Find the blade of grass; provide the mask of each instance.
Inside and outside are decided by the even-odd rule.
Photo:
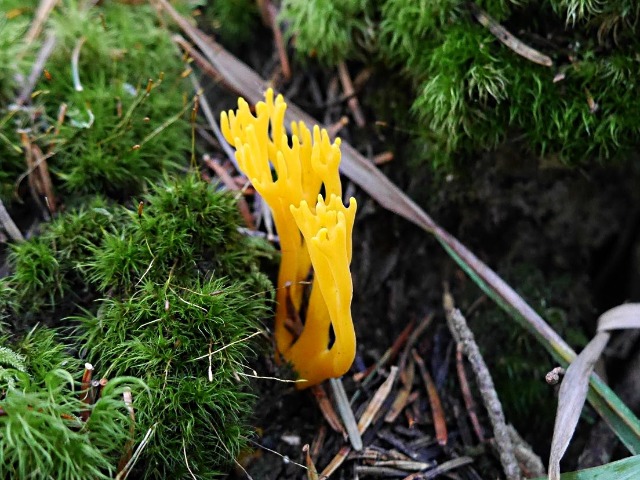
[[[566,473],[561,475],[561,480],[634,480],[640,477],[640,455],[636,455],[625,459],[613,462],[600,466],[579,471]],[[547,480],[547,477],[538,477],[533,480]]]

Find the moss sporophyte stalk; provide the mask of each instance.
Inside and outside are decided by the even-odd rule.
[[[303,380],[298,386],[305,388],[346,373],[354,360],[356,341],[350,308],[353,291],[349,267],[352,253],[352,231],[357,206],[354,198],[350,198],[348,207],[344,207],[338,168],[341,159],[340,138],[331,143],[327,131],[314,125],[312,133],[303,122],[291,123],[291,137],[286,134],[284,123],[286,104],[281,94],[274,99],[273,89],[267,89],[264,102],[256,104],[256,116],[251,115],[249,104],[240,97],[237,111],[221,112],[221,127],[226,140],[235,147],[238,164],[270,207],[279,237],[282,254],[276,298],[275,333],[276,347],[284,359],[290,362]],[[311,266],[314,276],[306,312],[302,312],[305,289]],[[300,320],[304,313],[304,326]],[[331,330],[334,337],[332,345]]]

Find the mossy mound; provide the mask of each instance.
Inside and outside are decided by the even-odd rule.
[[[146,197],[143,215],[131,210],[128,220],[117,233],[107,234],[94,249],[87,264],[90,282],[109,295],[95,315],[83,317],[86,345],[96,365],[115,375],[131,375],[143,379],[153,393],[142,398],[138,405],[138,424],[143,430],[155,426],[154,438],[143,454],[147,460],[145,476],[158,478],[180,478],[188,473],[188,468],[200,478],[213,478],[237,455],[249,430],[246,424],[250,401],[243,370],[252,348],[246,339],[258,329],[257,319],[266,314],[265,300],[270,288],[268,280],[257,271],[256,256],[261,251],[253,240],[237,233],[238,215],[234,199],[229,195],[216,192],[191,174],[186,179],[161,185]]]
[[[51,329],[36,328],[18,342],[9,342],[7,338],[0,338],[0,344],[11,346],[0,346],[0,389],[3,393],[0,403],[0,475],[4,478],[50,478],[83,479],[87,478],[104,479],[114,478],[118,460],[125,452],[132,422],[123,399],[123,393],[133,391],[135,395],[144,395],[143,383],[133,378],[113,378],[101,389],[99,398],[94,403],[87,403],[82,399],[88,393],[79,382],[78,374],[82,372],[79,361],[65,352],[65,348]]]
[[[247,424],[252,397],[247,389],[244,366],[254,344],[248,340],[259,330],[259,319],[266,314],[270,283],[258,270],[258,256],[270,254],[266,244],[238,233],[239,216],[234,198],[201,181],[194,173],[179,180],[166,181],[153,188],[139,208],[127,210],[96,198],[88,206],[64,214],[43,228],[42,236],[14,246],[10,258],[15,273],[3,280],[7,288],[3,296],[8,323],[18,328],[25,318],[42,321],[76,331],[66,341],[76,349],[81,349],[103,375],[110,377],[129,376],[143,380],[150,392],[136,397],[136,441],[150,429],[155,433],[143,453],[140,473],[148,478],[181,478],[190,469],[201,478],[215,478],[239,452],[250,429]],[[75,311],[73,318],[60,318]],[[183,450],[190,452],[186,461]]]
[[[0,101],[5,104],[0,112],[0,122],[4,135],[0,140],[0,154],[3,158],[0,195],[6,203],[17,193],[19,198],[28,198],[26,179],[20,176],[25,170],[24,148],[26,143],[36,146],[45,154],[50,153],[47,163],[56,190],[67,196],[99,192],[120,199],[139,192],[147,182],[160,180],[164,171],[177,171],[191,147],[190,126],[184,114],[191,106],[191,83],[182,74],[186,67],[165,29],[160,28],[154,9],[148,5],[127,5],[112,1],[86,9],[71,0],[66,0],[54,9],[42,34],[54,42],[52,51],[30,97],[22,99],[25,103],[7,107],[8,103],[20,98],[19,77],[27,78],[34,59],[37,42],[28,45],[24,37],[38,2],[20,2],[14,6],[7,4],[0,12],[0,30],[4,33],[0,54],[15,57],[0,70]],[[19,40],[5,46],[4,39],[14,37]]]
[[[312,54],[329,65],[345,59],[372,59],[381,68],[403,73],[414,86],[408,102],[413,104],[413,115],[402,128],[418,131],[419,141],[427,146],[426,158],[437,166],[451,166],[456,160],[472,158],[484,150],[495,148],[507,142],[515,143],[553,163],[575,165],[626,159],[640,141],[640,131],[636,95],[640,66],[636,52],[640,44],[637,28],[640,10],[634,1],[620,0],[603,3],[584,0],[553,1],[542,4],[528,1],[489,0],[472,3],[455,0],[387,0],[376,2],[350,1],[339,7],[326,0],[285,0],[280,18],[295,27],[295,48],[305,58]],[[539,65],[511,50],[477,20],[478,12],[489,16],[517,37],[520,47],[524,44],[547,56],[552,67]],[[385,91],[367,96],[385,98]]]
[[[10,274],[0,280],[0,352],[7,356],[0,359],[0,428],[0,477],[23,478],[31,471],[48,478],[114,478],[121,458],[151,432],[132,475],[138,478],[182,478],[192,472],[200,478],[214,478],[226,470],[246,441],[252,401],[243,368],[254,347],[261,317],[267,313],[271,284],[257,269],[261,255],[272,255],[266,243],[240,234],[236,198],[202,181],[195,172],[184,173],[195,149],[189,117],[194,105],[189,69],[151,5],[134,2],[57,2],[37,39],[30,44],[24,39],[40,2],[9,0],[0,6],[0,197],[28,239],[0,251]],[[99,401],[85,407],[78,390],[79,363],[90,360],[109,382]],[[32,90],[23,96],[23,86],[43,45],[54,45]],[[122,398],[124,386],[134,388],[135,431],[130,432],[130,415]],[[245,18],[235,9],[214,9],[216,17],[256,21],[256,8]],[[187,13],[197,2],[177,2],[178,8]],[[47,186],[40,176],[43,163],[51,181]],[[81,410],[90,409],[89,420],[77,420]],[[45,359],[48,348],[57,353],[56,362]],[[46,442],[36,442],[39,434],[47,436]],[[28,428],[41,423],[36,434]]]

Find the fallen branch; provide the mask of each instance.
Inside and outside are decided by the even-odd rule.
[[[479,23],[490,31],[500,42],[519,55],[537,64],[549,67],[553,66],[553,62],[551,58],[541,53],[525,44],[507,30],[473,2],[470,2],[469,5],[471,12]]]
[[[0,223],[3,227],[6,232],[12,240],[17,241],[24,241],[24,237],[19,229],[16,225],[6,209],[1,199],[0,200]]]
[[[447,309],[453,302],[445,300],[445,307],[448,324],[456,341],[460,343],[464,352],[468,359],[476,378],[477,384],[493,428],[494,436],[500,459],[507,480],[521,480],[521,472],[515,454],[514,448],[504,416],[501,404],[495,389],[491,375],[476,343],[472,332],[467,325],[466,320],[458,309]]]

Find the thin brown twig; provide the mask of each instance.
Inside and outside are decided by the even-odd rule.
[[[49,33],[43,43],[33,64],[32,69],[26,81],[20,94],[16,100],[15,103],[20,106],[24,105],[30,97],[36,84],[42,73],[46,62],[52,53],[57,41],[55,36],[53,33]]]
[[[305,455],[305,462],[307,469],[307,476],[309,480],[319,480],[318,473],[313,460],[310,454],[309,444],[305,444],[303,447],[303,452]]]
[[[484,442],[485,440],[483,432],[477,414],[475,401],[474,401],[464,367],[462,343],[457,343],[456,360],[456,367],[462,395],[465,406],[469,417],[475,432],[480,442]]]
[[[397,366],[392,366],[388,377],[377,390],[370,401],[362,415],[358,423],[358,429],[361,434],[365,432],[376,416],[382,407],[384,402],[390,394],[397,375],[398,370]]]
[[[44,196],[47,208],[51,214],[55,214],[57,209],[57,203],[49,170],[47,160],[51,155],[44,155],[41,149],[37,145],[33,144],[31,145],[34,160],[33,167],[39,178],[39,185],[41,189],[40,194]]]
[[[373,159],[373,163],[378,166],[381,165],[391,162],[394,158],[394,156],[393,152],[387,151],[388,152],[383,152],[374,156]]]
[[[426,388],[431,408],[436,436],[436,438],[439,444],[445,446],[448,442],[448,435],[445,416],[441,401],[434,382],[433,381],[425,366],[424,361],[414,348],[411,352],[414,360],[419,369]]]
[[[55,137],[59,135],[61,127],[63,125],[67,110],[68,107],[66,103],[62,103],[59,108],[57,116],[56,124],[55,128],[53,132],[53,136]]]
[[[195,75],[191,75],[190,78],[195,91],[197,92],[201,92],[199,101],[201,110],[205,117],[219,144],[229,159],[233,164],[235,168],[239,171],[239,167],[233,150],[224,137],[217,122],[206,96],[203,92],[203,88],[197,79]]]
[[[277,9],[270,0],[264,0],[269,23],[274,35],[274,40],[280,63],[283,77],[286,82],[290,81],[292,74],[290,65],[282,32],[277,20],[278,14]]]
[[[324,443],[326,439],[327,435],[327,429],[325,425],[321,425],[317,434],[312,443],[310,452],[312,459],[317,459],[323,449]]]
[[[38,166],[34,158],[34,153],[29,135],[23,131],[20,136],[25,155],[25,161],[29,175],[27,176],[30,194],[35,204],[39,206],[44,219],[49,220],[48,209],[43,205],[39,196],[42,193],[43,189],[37,170]]]
[[[344,127],[349,124],[349,120],[347,116],[342,116],[338,121],[327,127],[327,132],[329,133],[330,137],[335,137],[340,131]]]
[[[334,431],[346,436],[346,433],[343,426],[334,410],[323,386],[321,385],[316,385],[310,388],[317,402],[321,412],[324,418]]]
[[[410,355],[411,351],[418,339],[430,325],[433,318],[433,314],[429,314],[423,319],[411,334],[408,339],[399,360],[398,366],[401,372],[404,371],[406,365]]]
[[[411,320],[405,327],[395,340],[391,347],[389,347],[376,363],[372,365],[363,372],[353,376],[356,381],[364,379],[367,383],[372,374],[393,360],[398,354],[401,348],[404,346],[415,326],[415,321]]]
[[[188,42],[180,35],[177,34],[172,36],[172,40],[180,46],[195,62],[202,71],[209,76],[216,82],[224,85],[226,88],[239,94],[240,92],[233,85],[226,81],[225,77],[216,70],[206,58],[202,55]]]
[[[256,230],[256,227],[248,205],[240,189],[229,173],[224,169],[220,163],[213,159],[208,155],[203,155],[203,161],[208,167],[212,169],[221,182],[226,186],[228,190],[235,192],[240,192],[240,194],[237,198],[237,205],[247,227],[251,230]]]
[[[374,72],[373,67],[365,67],[356,75],[353,81],[354,93],[355,95],[362,89],[372,76]]]
[[[355,92],[354,87],[345,62],[343,61],[338,64],[338,70],[340,81],[342,85],[344,96],[348,98],[347,103],[351,111],[357,126],[362,128],[366,125],[366,121]]]
[[[487,29],[502,43],[517,54],[537,64],[549,67],[553,66],[553,62],[551,58],[528,46],[512,34],[473,2],[469,2],[469,6],[472,13],[478,22]]]
[[[334,457],[331,461],[323,470],[320,475],[321,478],[329,478],[342,464],[344,462],[351,451],[351,447],[345,446],[344,445]]]
[[[398,393],[385,418],[385,423],[393,423],[409,402],[410,395],[412,390],[415,373],[415,364],[411,359],[400,376],[403,386]]]

